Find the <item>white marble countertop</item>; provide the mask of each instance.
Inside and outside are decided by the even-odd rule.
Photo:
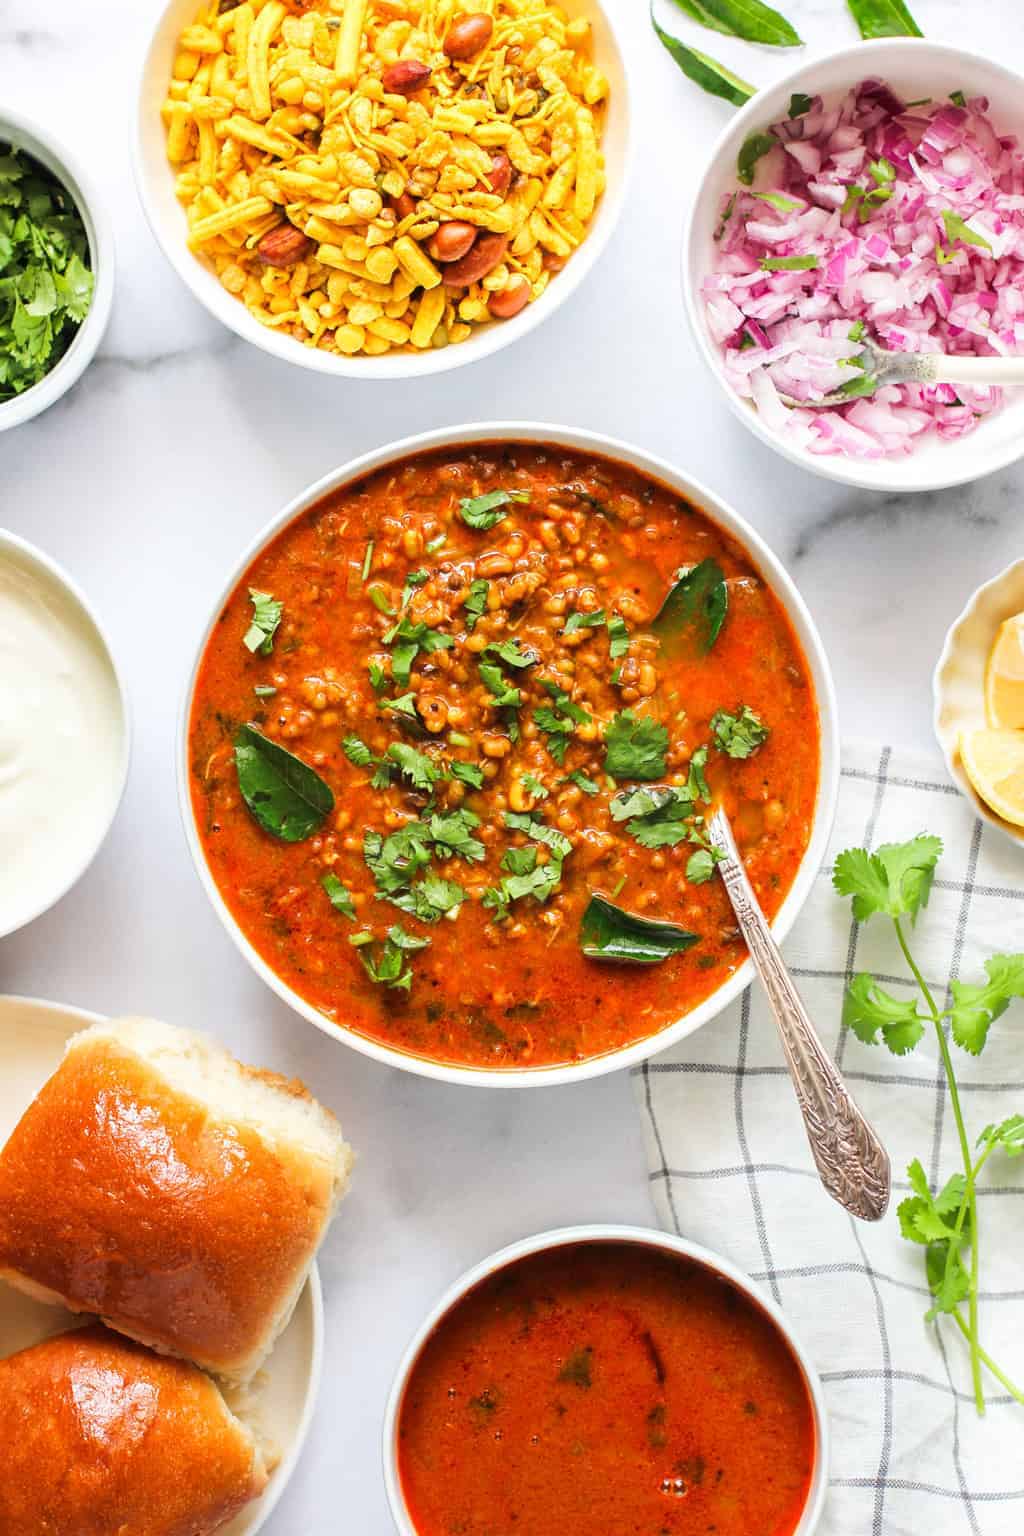
[[[225,573],[260,526],[304,485],[365,448],[426,428],[491,417],[569,422],[626,438],[669,457],[724,495],[761,530],[796,577],[820,625],[835,668],[843,731],[920,744],[930,741],[930,673],[946,626],[972,588],[1020,554],[1019,468],[957,490],[915,498],[861,493],[807,476],[758,444],[714,392],[686,332],[677,278],[678,228],[706,148],[730,109],[685,82],[648,31],[645,0],[611,0],[644,88],[637,103],[640,154],[624,220],[596,273],[550,322],[503,356],[425,382],[368,385],[305,374],[238,342],[204,314],[165,265],[144,224],[132,186],[128,142],[137,70],[159,1],[0,0],[0,102],[49,122],[92,164],[115,220],[120,263],[113,321],[100,357],[70,396],[39,420],[0,436],[0,521],[62,561],[102,612],[133,695],[135,744],[130,783],[115,829],[86,878],[54,911],[0,945],[0,989],[112,1012],[147,1012],[216,1032],[245,1058],[302,1075],[339,1114],[360,1156],[357,1180],[322,1256],[328,1319],[326,1371],[319,1413],[297,1475],[268,1528],[272,1536],[348,1531],[383,1536],[391,1530],[378,1465],[379,1424],[394,1364],[424,1311],[456,1273],[498,1245],[547,1226],[593,1220],[651,1221],[640,1138],[625,1075],[570,1089],[525,1093],[455,1090],[382,1068],[330,1041],[288,1011],[251,973],[219,925],[191,868],[176,810],[172,746],[178,700],[196,639]],[[929,36],[990,50],[1024,68],[1017,0],[912,0]],[[818,49],[855,39],[842,0],[789,0],[783,7]],[[790,67],[787,58],[701,34],[679,13],[678,31],[762,83]]]

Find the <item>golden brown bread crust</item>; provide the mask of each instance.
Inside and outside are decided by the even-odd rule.
[[[0,1482],[0,1536],[211,1536],[266,1487],[266,1474],[250,1435],[231,1415],[213,1381],[191,1365],[154,1354],[97,1326],[61,1335],[0,1361],[0,1445],[4,1457]]]
[[[215,1118],[199,1102],[169,1087],[160,1073],[114,1040],[84,1035],[23,1116],[0,1156],[0,1276],[53,1292],[75,1311],[95,1313],[116,1328],[155,1347],[194,1360],[212,1372],[245,1378],[256,1366],[317,1245],[336,1194],[334,1171],[286,1151],[274,1151],[252,1128]]]

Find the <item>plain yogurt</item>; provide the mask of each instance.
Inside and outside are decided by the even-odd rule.
[[[108,648],[83,603],[49,564],[25,545],[0,532],[0,936],[11,932],[54,903],[84,871],[100,844],[116,811],[126,772],[127,738],[124,702]]]

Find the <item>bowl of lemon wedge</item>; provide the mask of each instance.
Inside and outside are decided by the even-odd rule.
[[[1024,846],[1024,559],[1017,561],[975,592],[948,632],[933,678],[935,732],[951,777],[975,805],[981,816]]]

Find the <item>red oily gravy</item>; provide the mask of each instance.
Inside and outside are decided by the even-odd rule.
[[[630,1242],[575,1244],[526,1257],[480,1284],[449,1311],[428,1339],[410,1374],[400,1411],[398,1449],[401,1489],[418,1536],[731,1536],[792,1536],[808,1498],[816,1454],[815,1424],[806,1379],[786,1341],[767,1314],[731,1283],[695,1261]]]
[[[811,835],[819,779],[819,721],[810,669],[783,606],[741,544],[678,494],[621,463],[551,445],[504,443],[449,448],[411,457],[334,491],[289,523],[252,562],[215,623],[197,674],[189,737],[192,804],[203,852],[219,892],[242,932],[273,972],[338,1027],[436,1062],[491,1069],[548,1067],[595,1058],[653,1035],[689,1012],[733,974],[747,956],[719,879],[690,880],[695,845],[644,847],[611,812],[613,797],[635,785],[606,773],[606,738],[624,712],[667,733],[659,781],[683,786],[694,754],[707,749],[706,783],[730,814],[755,892],[770,918],[788,893]],[[428,823],[431,812],[475,818],[476,855],[436,853],[427,872],[464,892],[456,916],[426,923],[383,896],[366,858],[365,839]],[[255,822],[240,791],[233,745],[246,722],[314,768],[334,792],[335,812],[303,841],[284,843]],[[639,916],[670,921],[697,935],[692,947],[653,965],[614,964],[582,954],[580,922],[594,892]],[[677,651],[649,629],[680,570],[717,560],[729,595],[727,615],[710,649]],[[557,885],[494,909],[512,858],[549,866],[553,851],[505,822],[511,812],[569,842]],[[731,757],[715,743],[711,720],[745,706],[765,725],[766,739],[746,758]],[[428,794],[395,767],[390,782],[374,784],[374,767],[397,745],[426,757],[437,780]],[[268,654],[242,644],[254,614],[250,588],[284,605]],[[371,978],[394,923],[426,946],[404,954],[397,984]],[[492,527],[467,526],[460,505],[501,491],[510,497]],[[439,648],[418,651],[404,671],[391,633],[402,619]],[[354,917],[332,907],[321,882],[330,874],[346,888]],[[536,661],[516,669],[495,650],[513,641]],[[548,730],[557,685],[577,719],[554,710],[563,734]],[[500,704],[495,678],[519,692],[518,708]],[[344,748],[356,737],[372,763],[355,764]]]

